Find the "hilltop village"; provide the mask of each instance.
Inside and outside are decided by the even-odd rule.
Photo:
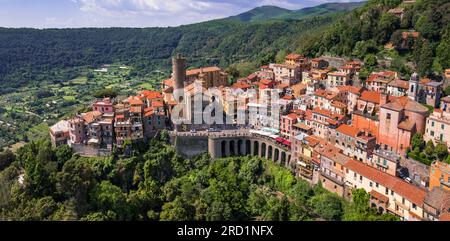
[[[173,58],[173,76],[163,81],[161,91],[146,90],[125,99],[104,98],[93,102],[91,112],[78,114],[67,120],[62,120],[50,128],[52,142],[54,146],[70,145],[77,154],[88,156],[108,155],[115,149],[128,149],[131,144],[152,139],[165,129],[173,136],[195,137],[200,136],[210,137],[210,146],[208,150],[213,158],[244,155],[255,155],[279,162],[290,168],[295,175],[314,184],[319,182],[328,190],[349,199],[353,189],[364,189],[371,195],[370,204],[381,213],[387,212],[398,216],[405,220],[450,220],[450,165],[443,160],[436,160],[429,167],[407,156],[414,147],[414,141],[417,136],[423,136],[424,141],[431,141],[436,145],[445,145],[450,152],[450,97],[443,94],[444,82],[423,78],[414,72],[409,80],[400,79],[399,74],[392,71],[373,72],[365,82],[360,81],[359,73],[364,63],[360,61],[326,57],[310,59],[298,54],[288,54],[284,63],[261,66],[257,72],[230,84],[228,75],[218,67],[206,67],[198,69],[187,69],[187,59],[179,55]],[[227,118],[231,118],[233,124],[187,124],[175,125],[171,118],[172,112],[178,103],[174,97],[174,89],[183,89],[185,96],[190,97],[197,95],[195,84],[201,85],[201,93],[215,87],[222,93],[240,90],[242,102],[232,99],[212,100],[221,104]],[[268,93],[275,89],[279,96],[276,100],[280,113],[271,115],[271,105],[266,102]],[[238,110],[247,114],[243,124],[238,120],[238,116],[233,110]],[[187,104],[185,113],[189,119],[195,111],[192,105]],[[445,70],[444,78],[450,78],[450,70]],[[236,141],[225,139],[237,137]],[[253,98],[256,92],[257,102]]]

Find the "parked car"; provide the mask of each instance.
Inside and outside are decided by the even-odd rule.
[[[189,131],[191,132],[189,133],[196,133],[198,132],[194,129]]]

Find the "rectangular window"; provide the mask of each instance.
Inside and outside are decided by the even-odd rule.
[[[389,113],[387,113],[387,118],[386,116],[387,120],[391,120],[391,114]]]

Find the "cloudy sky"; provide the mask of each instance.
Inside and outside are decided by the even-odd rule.
[[[298,9],[328,2],[348,2],[352,0],[0,0],[0,27],[18,27],[51,28],[98,27],[142,27],[165,26],[175,26],[231,16],[244,12],[258,6],[269,5],[274,5],[290,9]]]

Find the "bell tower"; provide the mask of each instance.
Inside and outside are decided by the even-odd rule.
[[[186,78],[186,71],[187,65],[186,58],[182,57],[182,55],[178,53],[172,60],[173,76],[172,76],[174,83],[174,89],[184,89],[184,85]]]
[[[409,81],[408,97],[412,100],[417,100],[417,97],[419,85],[419,76],[417,73],[413,73]]]

